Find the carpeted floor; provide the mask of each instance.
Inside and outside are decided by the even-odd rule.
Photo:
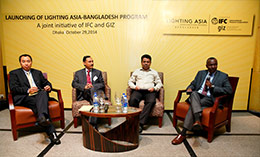
[[[150,123],[139,137],[140,141],[139,147],[136,149],[131,151],[118,153],[105,153],[89,150],[84,147],[82,141],[82,127],[80,126],[76,128],[73,128],[71,110],[65,110],[66,127],[63,131],[59,126],[59,123],[55,123],[59,135],[62,143],[59,145],[52,145],[44,132],[38,127],[32,127],[19,130],[19,136],[17,141],[13,141],[11,130],[9,110],[0,111],[0,156],[6,157],[7,156],[51,156],[113,156],[192,156],[190,155],[199,156],[260,156],[260,118],[249,113],[245,112],[236,112],[232,113],[232,117],[231,132],[229,133],[225,132],[225,128],[223,127],[215,131],[215,137],[212,143],[207,142],[206,136],[192,136],[192,133],[188,136],[186,145],[182,144],[175,146],[171,144],[171,140],[177,135],[177,131],[172,125],[172,113],[165,113],[164,116],[162,129],[158,127],[156,119],[152,119]],[[112,118],[112,126],[108,126],[104,120],[100,122],[99,130],[102,132],[115,126],[124,121],[124,118]],[[180,130],[183,123],[178,123]]]

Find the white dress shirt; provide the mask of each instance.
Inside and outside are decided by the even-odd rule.
[[[135,89],[137,85],[140,89],[142,89],[146,90],[150,88],[154,88],[157,92],[163,86],[159,76],[157,72],[158,71],[156,71],[152,69],[145,70],[141,68],[136,70],[135,70],[130,78],[128,82],[128,86],[129,85],[131,89]]]
[[[205,78],[200,89],[199,89],[198,93],[202,94],[205,84],[207,78],[210,77],[210,81],[211,83],[214,77],[215,73],[214,72],[211,76],[209,73],[209,71]],[[207,96],[209,96],[210,98],[211,93],[210,95],[210,90],[207,90]]]

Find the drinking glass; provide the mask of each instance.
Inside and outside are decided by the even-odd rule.
[[[120,100],[120,96],[118,92],[116,92],[115,95],[116,108],[116,112],[120,113],[121,111]]]
[[[99,109],[100,112],[103,113],[105,112],[104,107],[105,100],[105,96],[103,91],[99,91],[101,92],[98,92],[99,104],[100,104]]]

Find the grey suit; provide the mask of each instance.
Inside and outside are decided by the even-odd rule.
[[[94,92],[103,91],[103,93],[105,88],[104,81],[102,76],[102,72],[98,70],[93,68],[91,72],[92,72],[92,77],[91,75],[92,80],[91,81],[93,86],[94,87],[86,91],[86,89],[84,89],[87,83],[86,72],[85,68],[75,72],[74,80],[72,82],[72,87],[75,88],[76,88],[77,95],[77,99],[78,101],[86,99],[88,97],[90,98],[86,101],[90,101],[92,104],[92,97]],[[90,94],[87,96],[83,94],[85,94]]]
[[[192,92],[190,97],[186,100],[191,103],[191,105],[185,118],[184,123],[184,128],[191,130],[194,122],[194,116],[192,116],[196,113],[201,113],[203,109],[204,108],[209,107],[213,105],[216,97],[227,94],[231,94],[232,92],[232,88],[230,84],[228,79],[228,75],[218,70],[215,72],[213,80],[211,82],[215,87],[209,89],[210,95],[211,96],[205,96],[198,93],[198,91],[201,87],[208,73],[208,71],[207,70],[203,70],[198,72],[195,78],[187,88],[191,88],[193,92]]]

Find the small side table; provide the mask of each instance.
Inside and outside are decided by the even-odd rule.
[[[83,144],[86,148],[96,151],[107,152],[119,152],[132,150],[138,147],[139,143],[139,114],[141,113],[141,109],[132,107],[128,107],[128,113],[116,113],[116,107],[114,106],[110,106],[107,113],[97,113],[82,111],[80,111],[82,119]],[[122,123],[116,127],[104,133],[101,133],[96,130],[89,122],[87,116],[97,117],[102,118],[125,117],[126,117],[126,120]],[[128,144],[124,144],[116,142],[117,141],[124,141]],[[111,141],[113,140],[117,140],[115,141]]]

